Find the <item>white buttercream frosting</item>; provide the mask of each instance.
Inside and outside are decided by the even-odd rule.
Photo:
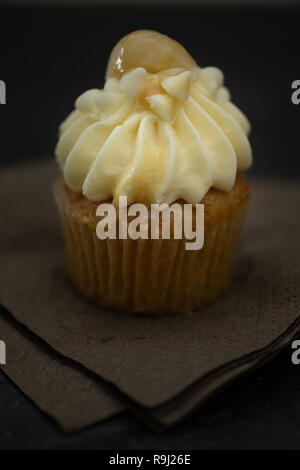
[[[158,203],[165,202],[169,204],[180,198],[191,204],[199,203],[210,187],[230,192],[235,181],[237,169],[244,170],[251,166],[252,158],[251,148],[247,137],[250,131],[249,121],[231,101],[229,92],[223,85],[223,73],[215,67],[199,68],[192,60],[185,59],[177,62],[186,66],[166,68],[154,72],[138,64],[131,69],[108,73],[104,88],[88,90],[75,101],[75,109],[60,126],[60,137],[55,152],[67,185],[74,191],[82,194],[92,201],[99,201],[112,198],[116,204],[120,195],[126,195],[129,204],[135,202]],[[114,48],[113,54],[118,58]]]

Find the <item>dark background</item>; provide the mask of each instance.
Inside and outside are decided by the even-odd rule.
[[[299,9],[287,10],[279,8],[246,8],[239,10],[232,7],[225,9],[152,8],[115,7],[111,9],[104,8],[32,7],[1,9],[0,78],[7,83],[7,106],[0,106],[1,132],[1,161],[6,164],[18,160],[43,158],[52,154],[56,143],[58,125],[72,109],[75,99],[86,89],[102,87],[106,64],[110,50],[122,36],[136,29],[155,29],[173,37],[183,44],[201,66],[216,65],[225,73],[225,83],[231,91],[233,100],[248,116],[253,128],[251,137],[254,153],[253,173],[269,177],[275,175],[290,177],[299,174],[300,160],[298,151],[300,106],[293,105],[291,101],[291,82],[300,78],[299,43]]]
[[[249,176],[297,178],[300,173],[299,136],[300,105],[296,106],[291,103],[291,82],[300,77],[299,42],[300,10],[295,8],[288,10],[281,8],[208,9],[175,7],[149,9],[132,7],[96,8],[23,7],[15,8],[1,6],[0,11],[1,22],[0,37],[0,79],[5,81],[7,86],[7,105],[0,106],[1,164],[6,165],[18,162],[51,157],[56,143],[58,125],[72,109],[75,98],[86,89],[102,87],[106,62],[111,49],[121,36],[135,29],[156,29],[182,42],[200,66],[214,65],[222,69],[225,75],[225,83],[231,91],[233,100],[248,116],[253,128],[251,138],[254,154],[254,164]],[[71,437],[67,438],[0,373],[0,448],[43,448],[164,449],[277,448],[300,448],[300,368],[291,364],[290,351],[286,350],[270,364],[242,379],[218,397],[211,399],[206,408],[197,412],[163,436],[156,436],[131,416],[125,414]]]

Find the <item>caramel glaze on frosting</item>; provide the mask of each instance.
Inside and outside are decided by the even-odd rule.
[[[82,94],[75,102],[75,109],[60,126],[60,136],[55,152],[66,182],[70,189],[85,196],[93,202],[112,198],[116,206],[120,195],[127,196],[129,205],[134,202],[157,203],[171,203],[178,199],[194,204],[199,203],[210,187],[229,192],[234,185],[237,170],[246,170],[252,163],[251,148],[247,137],[250,131],[250,125],[247,119],[231,101],[229,92],[223,85],[223,73],[215,67],[200,68],[184,48],[175,41],[155,31],[136,31],[121,39],[112,51],[108,64],[104,89],[91,89]]]

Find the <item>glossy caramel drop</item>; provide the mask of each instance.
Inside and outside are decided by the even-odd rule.
[[[181,67],[185,69],[190,70],[197,66],[197,64],[184,47],[174,40],[158,32],[149,30],[140,30],[129,34],[121,39],[112,50],[108,63],[106,73],[107,78],[113,77],[120,78],[124,74],[137,67],[143,67],[150,73],[156,73],[168,69]]]

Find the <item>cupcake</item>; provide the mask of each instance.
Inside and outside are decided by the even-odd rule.
[[[223,73],[215,67],[200,68],[181,44],[155,31],[137,31],[122,38],[112,50],[108,63],[104,88],[87,90],[75,101],[75,109],[60,126],[58,143],[55,152],[57,160],[63,174],[54,184],[54,193],[60,215],[64,244],[66,270],[70,278],[84,296],[106,307],[126,312],[162,314],[191,311],[219,297],[230,284],[237,244],[249,198],[249,184],[243,172],[252,164],[252,153],[248,138],[250,127],[248,120],[231,101],[229,92],[223,85]],[[162,219],[160,214],[157,236],[153,237],[150,228],[153,220],[151,210],[140,225],[140,236],[130,237],[128,225],[121,235],[120,215],[127,215],[127,225],[132,219],[132,209],[137,203],[148,209],[153,206],[173,207],[174,203],[180,212],[171,212],[169,237],[162,235]],[[203,247],[196,249],[187,249],[185,207],[191,207],[191,225],[197,225],[199,203],[204,208]],[[99,236],[97,229],[106,209],[115,209],[116,229],[113,236]],[[179,220],[182,228],[182,237],[177,237],[175,229]]]

